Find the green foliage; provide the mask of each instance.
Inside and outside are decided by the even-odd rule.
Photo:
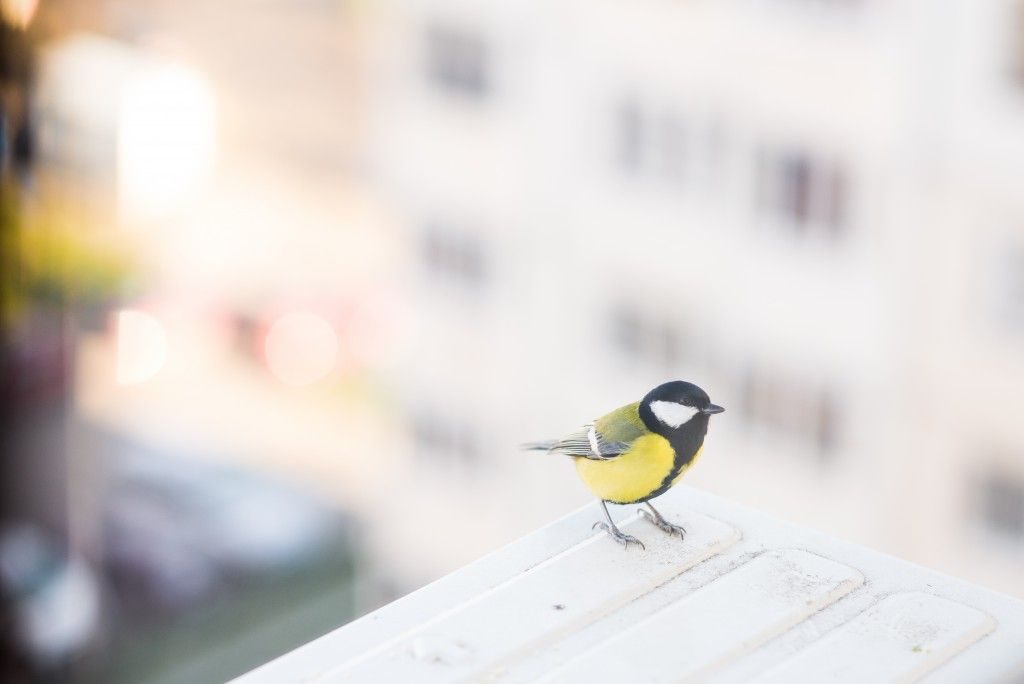
[[[56,211],[44,211],[30,217],[21,209],[17,194],[9,187],[0,187],[0,310],[5,321],[15,318],[27,307],[34,305],[92,305],[101,304],[119,295],[130,273],[130,261],[122,251],[90,234],[70,221],[62,221]]]

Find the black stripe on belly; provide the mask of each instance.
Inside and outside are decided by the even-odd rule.
[[[672,485],[673,481],[685,467],[691,463],[702,445],[707,431],[709,416],[699,414],[678,429],[662,435],[669,441],[674,451],[674,458],[672,467],[658,487],[649,494],[631,503],[641,503],[665,493]]]

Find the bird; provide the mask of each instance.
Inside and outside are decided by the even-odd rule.
[[[676,484],[701,455],[710,417],[724,411],[723,407],[713,404],[705,390],[690,382],[675,380],[658,385],[640,400],[614,410],[559,439],[522,444],[523,449],[566,455],[574,460],[577,473],[589,490],[598,498],[605,520],[596,522],[593,527],[603,529],[614,540],[627,549],[631,543],[646,549],[640,540],[619,530],[609,514],[607,504],[645,504],[638,513],[664,532],[685,539],[686,529],[666,520],[650,502]]]

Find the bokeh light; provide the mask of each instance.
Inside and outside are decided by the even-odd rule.
[[[297,311],[284,314],[272,324],[266,336],[265,349],[267,366],[273,375],[284,383],[295,386],[308,385],[326,377],[335,366],[338,352],[338,338],[331,324],[323,318],[310,312]]]

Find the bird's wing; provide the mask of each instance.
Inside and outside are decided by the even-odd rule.
[[[597,460],[608,460],[613,459],[625,453],[637,438],[648,432],[638,413],[639,401],[616,410],[588,424],[559,440],[550,448],[551,452]]]

